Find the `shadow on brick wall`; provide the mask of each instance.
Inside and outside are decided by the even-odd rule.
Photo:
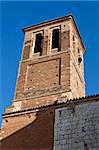
[[[40,110],[36,115],[36,119],[30,124],[23,128],[6,138],[2,140],[0,144],[1,148],[1,150],[52,150],[53,144],[54,122],[54,109],[50,108],[46,110]],[[31,115],[30,117],[32,117]]]

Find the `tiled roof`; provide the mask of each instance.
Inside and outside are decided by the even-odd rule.
[[[94,100],[96,101],[99,100],[99,94],[95,94],[97,95],[92,95],[78,98],[70,99],[66,99],[66,101],[62,102],[60,102],[56,101],[55,103],[41,106],[33,107],[32,107],[28,109],[21,110],[7,113],[3,113],[2,117],[3,116],[12,114],[19,113],[23,112],[28,111],[39,109],[50,107],[54,106],[58,106],[58,107],[62,105],[67,104],[67,105],[71,103],[75,104],[82,103],[86,102],[87,99],[88,101],[87,102],[91,101]]]

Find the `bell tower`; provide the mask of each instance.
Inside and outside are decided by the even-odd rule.
[[[19,66],[18,76],[16,85],[16,89],[13,103],[12,107],[7,109],[6,111],[13,111],[25,109],[37,106],[42,106],[55,103],[57,101],[62,101],[67,99],[71,99],[80,97],[85,96],[85,91],[84,70],[84,66],[83,59],[84,49],[85,49],[81,38],[75,22],[73,16],[69,15],[69,16],[62,17],[57,19],[42,23],[33,26],[27,27],[23,29],[24,35],[24,41],[21,60]]]

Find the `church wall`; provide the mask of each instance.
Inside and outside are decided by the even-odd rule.
[[[63,107],[55,110],[55,116],[54,135],[54,150],[98,150],[99,148],[99,101],[96,102],[79,104],[77,105],[68,105],[67,107]]]
[[[10,135],[3,139],[0,143],[1,148],[0,150],[52,150],[53,146],[54,126],[54,109],[48,108],[50,109],[45,110],[41,110],[32,112],[27,114],[14,116],[8,118],[8,123],[6,123],[6,129],[4,125],[5,131],[4,137],[7,133],[7,131]],[[10,133],[11,129],[13,132],[14,133]],[[14,129],[15,130],[18,129],[15,133]],[[17,128],[21,127],[20,128],[20,129]],[[22,120],[23,117],[23,122]],[[29,122],[30,119],[30,124]],[[27,121],[27,126],[26,124]],[[22,126],[23,123],[23,128]],[[35,115],[35,119],[34,117]]]
[[[6,114],[3,118],[3,122],[5,119],[5,122],[3,125],[2,131],[6,132],[2,134],[2,139],[0,145],[2,149],[0,149],[1,150],[26,150],[24,149],[31,150],[98,150],[99,146],[99,96],[95,96],[97,97],[91,97],[73,100],[68,100],[67,102],[58,104],[57,103],[50,106],[38,109],[24,111],[11,114],[7,116]],[[8,121],[7,123],[6,121],[7,119]]]

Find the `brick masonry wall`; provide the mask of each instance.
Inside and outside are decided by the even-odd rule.
[[[34,30],[27,31],[25,32],[23,49],[22,52],[22,58],[20,64],[19,73],[17,82],[16,87],[15,97],[14,101],[16,101],[18,99],[24,99],[27,97],[38,95],[40,96],[48,91],[55,91],[54,93],[56,93],[56,89],[60,84],[62,88],[68,89],[68,88],[70,84],[69,67],[70,67],[70,57],[68,49],[70,46],[70,24],[69,20],[64,20],[64,21],[52,23],[42,27],[36,28],[32,29]],[[35,43],[35,36],[38,32],[38,31],[43,34],[44,39],[43,40],[43,47],[42,56],[38,56],[33,54]],[[53,29],[57,29],[56,28],[60,29],[60,51],[67,52],[62,54],[63,53],[55,52],[52,48],[52,33]],[[36,60],[36,64],[35,62]]]
[[[54,109],[50,109],[52,108],[45,110],[40,110],[36,112],[32,113],[17,115],[11,117],[10,115],[9,118],[6,118],[4,119],[9,121],[7,122],[6,122],[4,127],[5,133],[3,133],[5,138],[0,142],[0,150],[52,150],[53,148],[53,142],[54,124]]]
[[[72,19],[66,19],[68,20],[58,21],[50,24],[46,24],[45,26],[38,27],[25,31],[24,39],[24,43],[22,53],[22,58],[21,58],[19,70],[18,77],[16,85],[15,97],[14,98],[13,106],[14,110],[18,108],[18,109],[29,107],[30,103],[32,104],[32,107],[39,104],[40,106],[40,102],[38,98],[41,97],[41,105],[45,105],[49,103],[50,105],[50,99],[49,95],[55,95],[60,96],[62,92],[71,92],[71,93],[68,98],[68,93],[67,94],[66,96],[68,99],[73,98],[85,96],[84,89],[85,91],[84,82],[84,77],[83,70],[80,65],[80,67],[78,67],[77,59],[78,61],[78,55],[76,54],[74,59],[72,55],[74,51],[73,46],[73,40],[72,36],[75,36],[75,43],[78,47],[79,46],[82,57],[83,59],[83,49],[80,39],[79,41],[79,36],[72,21]],[[37,33],[41,33],[43,37],[42,50],[42,56],[40,56],[36,54],[34,54],[35,38]],[[52,49],[52,33],[54,29],[55,29],[58,28],[60,32],[60,44],[59,51],[55,49]],[[34,100],[33,102],[27,101],[28,102],[25,101],[30,98]],[[46,98],[46,101],[42,99],[42,95],[43,97],[47,96],[48,94],[48,98]],[[82,80],[81,82],[80,76],[82,75]],[[75,50],[77,54],[77,46]],[[21,101],[17,103],[14,103],[16,101]],[[9,109],[9,111],[12,111],[13,109]],[[52,103],[54,102],[52,99]],[[82,64],[83,66],[83,61]]]
[[[67,107],[63,107],[55,110],[55,119],[54,138],[54,150],[86,150],[84,149],[91,150],[99,150],[99,101],[96,102],[79,104],[77,105],[70,105]]]
[[[68,89],[70,85],[70,76],[69,72],[70,64],[70,56],[69,52],[65,51],[67,52],[60,52],[51,56],[47,56],[32,60],[24,62],[21,62],[20,67],[20,71],[19,76],[17,82],[16,89],[15,100],[17,99],[26,98],[32,96],[40,95],[38,96],[40,96],[45,93],[46,94],[49,90],[51,95],[51,91],[55,91],[54,93],[56,93],[56,87],[58,91],[59,87],[60,86],[61,86],[60,90],[64,89]]]
[[[70,31],[70,45],[71,49],[70,58],[70,73],[71,71],[70,78],[70,84],[73,95],[73,96],[78,98],[84,96],[85,96],[85,88],[84,73],[84,66],[83,53],[84,53],[82,49],[82,45],[81,44],[77,33],[72,22],[70,24],[71,31],[70,29],[71,33]],[[82,60],[80,64],[78,61],[78,58],[81,57]],[[73,39],[74,36],[74,41]],[[78,51],[79,48],[79,53]]]
[[[84,85],[84,81],[83,76],[82,79],[82,83],[79,77],[79,75],[80,75],[84,76],[82,66],[78,67],[78,56],[77,51],[78,47],[79,47],[81,54],[83,60],[83,49],[80,39],[79,41],[79,36],[72,21],[72,20],[68,19],[70,20],[65,20],[60,22],[52,23],[48,25],[42,27],[38,27],[31,30],[29,30],[25,32],[23,49],[22,54],[22,58],[20,64],[18,80],[17,80],[15,96],[14,101],[15,101],[22,98],[22,100],[28,97],[33,96],[39,95],[40,96],[48,91],[55,91],[54,93],[56,93],[56,88],[60,85],[61,85],[61,90],[65,88],[66,89],[70,88],[73,94],[73,97],[80,97],[85,95],[84,90],[85,89]],[[34,55],[35,37],[35,36],[39,31],[43,36],[44,37],[43,42],[43,49],[42,56]],[[60,52],[56,51],[54,52],[52,48],[52,31],[57,28],[60,30]],[[77,45],[75,49],[76,56],[74,53],[73,40],[73,35],[75,39],[75,45]],[[73,52],[74,57],[74,59],[71,54],[72,54]],[[83,63],[82,61],[82,65],[83,67]]]

